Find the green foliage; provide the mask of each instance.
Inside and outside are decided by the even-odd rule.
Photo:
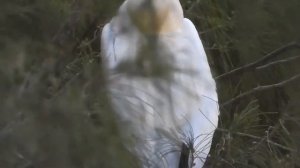
[[[299,111],[296,107],[299,102],[298,82],[283,87],[271,89],[267,91],[258,92],[226,106],[222,106],[222,103],[239,95],[259,85],[265,85],[279,82],[295,74],[299,74],[299,59],[294,62],[290,62],[262,69],[256,69],[237,75],[233,75],[225,79],[217,80],[221,109],[221,119],[214,143],[210,158],[206,165],[210,167],[270,167],[274,168],[279,167],[297,167],[300,163],[298,158],[299,154],[299,123]],[[194,21],[198,27],[208,54],[211,65],[216,74],[222,74],[243,65],[245,65],[258,59],[281,46],[292,41],[300,39],[300,28],[296,16],[299,15],[299,1],[292,1],[288,2],[278,1],[243,1],[239,2],[231,0],[219,1],[190,1],[190,5],[185,8],[193,7],[187,13]],[[289,51],[278,56],[277,59],[285,59],[295,55],[299,55],[299,51]],[[294,118],[293,122],[290,118]]]
[[[64,168],[69,167],[121,167],[125,167],[134,163],[132,158],[121,144],[118,134],[105,92],[105,85],[101,69],[94,56],[99,56],[99,49],[91,51],[85,42],[90,36],[87,32],[87,37],[83,37],[94,19],[99,16],[97,10],[101,13],[101,2],[97,2],[99,6],[94,6],[92,1],[87,1],[80,4],[70,1],[53,0],[49,1],[32,1],[4,1],[0,6],[2,13],[0,17],[1,30],[0,35],[0,77],[1,81],[0,86],[1,94],[0,103],[1,107],[0,120],[0,167],[10,168],[15,167],[25,168],[34,167]],[[97,30],[97,21],[92,30]]]
[[[51,168],[102,167],[136,167],[134,158],[122,146],[118,130],[114,122],[114,117],[105,90],[105,82],[100,65],[99,30],[115,13],[121,1],[91,0],[82,1],[60,0],[2,0],[0,7],[0,122],[0,167],[11,168],[47,167]],[[221,120],[215,137],[212,151],[206,165],[208,167],[230,167],[287,168],[300,166],[299,152],[300,142],[299,83],[293,83],[282,87],[256,93],[227,106],[221,106]],[[213,72],[216,76],[260,58],[267,53],[291,41],[300,39],[300,22],[298,21],[300,1],[296,0],[284,1],[279,0],[267,1],[258,0],[246,1],[222,0],[187,0],[182,2],[186,16],[192,19],[198,29],[207,52]],[[263,69],[250,71],[221,80],[217,80],[220,104],[256,86],[275,83],[299,73],[299,59],[292,62],[288,62]],[[286,58],[299,55],[299,51],[290,51],[280,55],[277,59]]]

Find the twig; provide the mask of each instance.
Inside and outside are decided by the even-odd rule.
[[[261,138],[261,137],[249,134],[240,132],[231,132],[230,130],[219,128],[216,129],[216,130],[221,132],[230,133],[241,136],[246,137],[247,137],[258,140],[262,140],[264,138]],[[269,144],[273,145],[282,149],[292,152],[296,152],[296,150],[280,144],[272,141],[269,139],[265,139],[265,141]]]
[[[300,74],[298,74],[288,79],[278,83],[269,85],[258,86],[253,89],[243,93],[221,104],[223,107],[235,102],[243,98],[254,94],[258,92],[261,92],[267,90],[281,87],[285,86],[285,85],[295,81],[300,78]]]
[[[300,56],[293,56],[295,57],[286,58],[288,59],[279,60],[268,63],[268,64],[257,67],[256,70],[259,70],[267,68],[271,66],[273,66],[279,64],[286,63],[292,61],[293,61],[300,58]]]
[[[292,42],[275,50],[266,55],[260,59],[257,60],[251,63],[247,64],[243,66],[232,70],[216,77],[215,79],[218,80],[237,74],[239,74],[245,71],[253,69],[258,66],[259,66],[269,60],[273,58],[274,58],[282,53],[283,53],[290,49],[295,48],[300,48],[300,44],[296,42]]]

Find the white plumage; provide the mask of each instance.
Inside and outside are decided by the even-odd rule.
[[[126,0],[122,5],[116,17],[103,28],[101,42],[110,96],[114,110],[117,114],[120,128],[127,143],[128,149],[135,154],[140,160],[142,167],[166,167],[170,168],[187,167],[202,167],[209,152],[213,135],[218,123],[219,110],[215,82],[212,77],[202,43],[192,22],[183,17],[182,9],[178,0]]]

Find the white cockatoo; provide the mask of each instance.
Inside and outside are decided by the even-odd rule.
[[[173,168],[202,167],[210,150],[213,135],[218,123],[219,108],[215,82],[212,76],[203,46],[195,27],[189,19],[183,17],[183,11],[179,0],[125,0],[116,15],[102,30],[101,44],[109,94],[113,108],[116,114],[120,129],[129,150],[139,158],[141,167]]]

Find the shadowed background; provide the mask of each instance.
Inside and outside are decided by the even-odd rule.
[[[88,0],[84,1],[70,0],[2,0],[0,7],[0,161],[0,168],[60,168],[137,167],[135,160],[122,146],[111,108],[106,96],[104,77],[102,73],[99,38],[102,26],[114,15],[122,1]],[[288,168],[300,166],[299,150],[300,144],[300,107],[299,63],[300,49],[299,45],[300,35],[299,15],[300,1],[262,0],[241,1],[229,0],[218,1],[214,0],[181,1],[186,16],[195,23],[205,47],[212,70],[217,82],[221,108],[221,119],[206,167],[253,167]],[[249,68],[244,67],[272,53],[270,57]],[[241,71],[237,73],[227,73],[241,66]],[[271,52],[283,48],[282,52]]]

